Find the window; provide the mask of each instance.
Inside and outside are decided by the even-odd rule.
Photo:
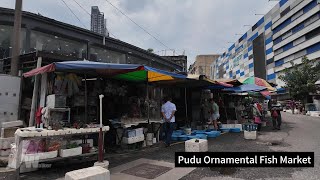
[[[126,62],[126,58],[125,54],[120,53],[108,50],[103,48],[97,47],[91,47],[90,50],[90,60],[102,62],[109,63],[116,63],[125,64]],[[134,57],[130,56],[127,56],[128,62],[130,64],[142,64],[135,61]]]
[[[305,36],[307,40],[311,39],[316,36],[320,35],[320,28],[318,28],[312,31],[307,34],[305,35],[307,36]]]
[[[31,31],[31,37],[30,48],[33,50],[37,50],[52,53],[60,54],[65,56],[69,56],[73,57],[77,59],[82,59],[86,58],[87,51],[87,47],[86,43],[80,42],[79,42],[61,37],[36,31]]]
[[[280,13],[281,18],[282,17],[286,15],[290,10],[290,6],[288,7]]]
[[[7,58],[5,57],[10,57],[11,55],[10,53],[12,49],[12,45],[11,44],[12,38],[13,26],[4,25],[0,25],[0,59]],[[20,49],[20,54],[23,54],[28,52],[30,52],[26,50],[26,31],[23,27],[21,30]]]

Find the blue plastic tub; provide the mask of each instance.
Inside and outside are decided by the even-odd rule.
[[[178,141],[179,136],[174,134],[171,136],[171,140],[174,141]]]
[[[179,141],[186,141],[190,138],[186,135],[180,135],[178,138]]]
[[[195,136],[199,139],[207,139],[208,138],[206,134],[198,134]]]
[[[241,132],[240,128],[230,128],[230,132],[235,133],[240,133]]]
[[[230,128],[221,128],[219,129],[223,132],[230,132]]]
[[[183,134],[185,132],[182,130],[176,130],[172,132],[174,133],[178,133]]]
[[[197,137],[198,136],[189,135],[188,138],[188,140],[192,139],[196,139]]]
[[[212,131],[210,132],[206,132],[207,138],[214,138],[219,136],[219,133],[216,131]]]
[[[205,134],[206,132],[206,130],[195,130],[193,131],[197,134]]]

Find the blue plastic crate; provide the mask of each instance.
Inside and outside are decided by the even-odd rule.
[[[243,124],[243,130],[248,131],[256,131],[258,126],[257,124]]]

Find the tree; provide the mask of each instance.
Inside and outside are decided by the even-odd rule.
[[[154,50],[152,48],[148,48],[147,51],[151,53],[153,53]]]
[[[304,105],[306,102],[306,100],[309,95],[309,93],[315,93],[317,88],[315,84],[316,81],[319,80],[320,76],[320,63],[315,60],[310,60],[305,57],[303,57],[302,62],[302,64],[295,64],[291,61],[292,67],[293,68],[286,68],[283,75],[279,76],[280,81],[281,79],[286,85],[285,84],[284,88],[288,89],[291,97],[296,100],[300,100]]]

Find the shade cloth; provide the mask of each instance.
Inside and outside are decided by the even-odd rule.
[[[265,87],[270,91],[276,91],[276,89],[271,86],[266,80],[256,77],[247,77],[249,78],[245,78],[239,79],[240,82],[244,84],[254,84],[260,86]]]
[[[106,63],[87,61],[65,61],[63,62],[57,62],[38,68],[32,70],[26,73],[24,73],[24,77],[28,77],[43,73],[56,71],[59,72],[73,72],[83,74],[89,74],[106,76],[110,76],[115,78],[120,79],[131,81],[146,81],[150,82],[166,80],[171,80],[177,78],[181,78],[183,79],[187,77],[184,75],[174,73],[154,68],[146,66],[133,64],[120,64]]]
[[[229,91],[238,93],[247,92],[257,92],[262,91],[267,89],[266,87],[258,86],[254,84],[245,84],[235,87],[230,88],[226,88],[222,89],[225,91]]]

